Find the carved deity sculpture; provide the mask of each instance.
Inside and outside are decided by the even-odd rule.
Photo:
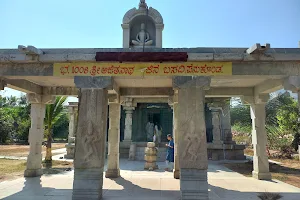
[[[154,124],[150,122],[148,122],[146,126],[147,140],[148,141],[152,141],[153,140],[154,128]]]
[[[136,39],[137,40],[132,40],[133,45],[137,46],[141,46],[146,45],[144,46],[149,46],[153,44],[153,40],[150,40],[150,38],[149,34],[145,29],[145,25],[143,22],[141,25],[141,31],[137,34]]]

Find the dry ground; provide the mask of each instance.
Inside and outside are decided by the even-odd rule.
[[[280,165],[276,164],[270,163],[270,170],[273,179],[276,179],[300,188],[300,161],[298,160],[286,159],[271,159],[282,163]],[[237,163],[224,164],[226,167],[232,170],[249,177],[252,176],[253,165],[252,161],[248,161],[250,162],[235,164]]]
[[[0,182],[2,181],[9,180],[17,178],[22,177],[25,169],[26,167],[26,161],[24,160],[14,160],[4,159],[0,159]],[[52,161],[53,163],[52,168],[46,168],[44,164],[43,165],[43,170],[44,174],[52,174],[61,173],[67,170],[69,170],[73,167],[73,163],[72,162],[60,161]]]
[[[11,156],[24,157],[28,156],[29,150],[29,145],[0,145],[0,156]],[[53,143],[52,146],[52,150],[63,148],[65,148],[65,143]],[[43,154],[42,152],[44,158],[45,155],[46,147],[43,146],[42,148]]]

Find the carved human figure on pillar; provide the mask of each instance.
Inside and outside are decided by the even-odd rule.
[[[213,108],[211,109],[212,113],[212,117],[213,133],[213,144],[222,144],[223,142],[221,140],[221,128],[220,123],[221,125],[220,118],[220,114],[218,109]]]
[[[141,25],[141,31],[137,34],[136,39],[137,40],[132,40],[133,45],[137,46],[141,46],[146,45],[144,46],[149,46],[153,44],[153,40],[150,40],[150,38],[149,34],[145,29],[145,25],[143,22]]]

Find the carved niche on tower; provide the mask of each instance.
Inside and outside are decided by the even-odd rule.
[[[126,13],[123,19],[122,27],[123,29],[123,48],[162,48],[162,32],[164,27],[163,20],[162,16],[157,10],[152,7],[148,8],[144,0],[140,0],[139,9],[133,8]]]

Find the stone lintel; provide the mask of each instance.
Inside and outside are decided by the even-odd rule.
[[[121,96],[132,97],[148,96],[151,97],[167,97],[172,96],[174,92],[172,88],[167,88],[168,87],[164,88],[120,88],[120,94]]]
[[[77,88],[92,89],[111,89],[113,85],[113,81],[111,77],[105,77],[107,76],[99,77],[85,77],[75,76],[74,78],[74,82]]]
[[[211,78],[212,77],[200,76],[175,76],[177,77],[173,77],[173,88],[186,88],[190,87],[203,88],[204,90],[208,90],[210,88]]]
[[[8,85],[8,87],[13,89],[27,93],[30,93],[43,94],[43,90],[42,86],[41,86],[37,84],[24,79],[7,79],[6,81]]]
[[[33,93],[29,93],[28,95],[27,93],[27,99],[29,103],[34,104],[34,103],[37,104],[53,104],[55,101],[55,96],[47,95],[41,95]]]
[[[64,96],[77,96],[78,94],[78,88],[74,87],[43,87],[43,95],[47,95]]]
[[[255,86],[254,90],[256,94],[269,93],[271,93],[279,90],[283,88],[284,82],[284,80],[282,79],[274,79],[270,80],[267,80],[260,84],[256,86]]]
[[[272,60],[252,59],[256,62],[251,62],[248,60],[244,62],[232,62],[232,75],[259,75],[290,76],[300,75],[300,58],[299,53],[294,56],[288,60],[284,60],[276,61]],[[3,76],[53,76],[53,62],[71,62],[66,59],[61,59],[56,61],[40,62],[29,62],[25,60],[15,61],[6,61],[10,59],[5,57],[8,55],[0,55],[0,75]],[[273,59],[271,54],[265,57]],[[61,56],[60,54],[56,54],[52,56]],[[21,54],[17,54],[18,56],[23,55]],[[196,61],[201,61],[200,59]]]

